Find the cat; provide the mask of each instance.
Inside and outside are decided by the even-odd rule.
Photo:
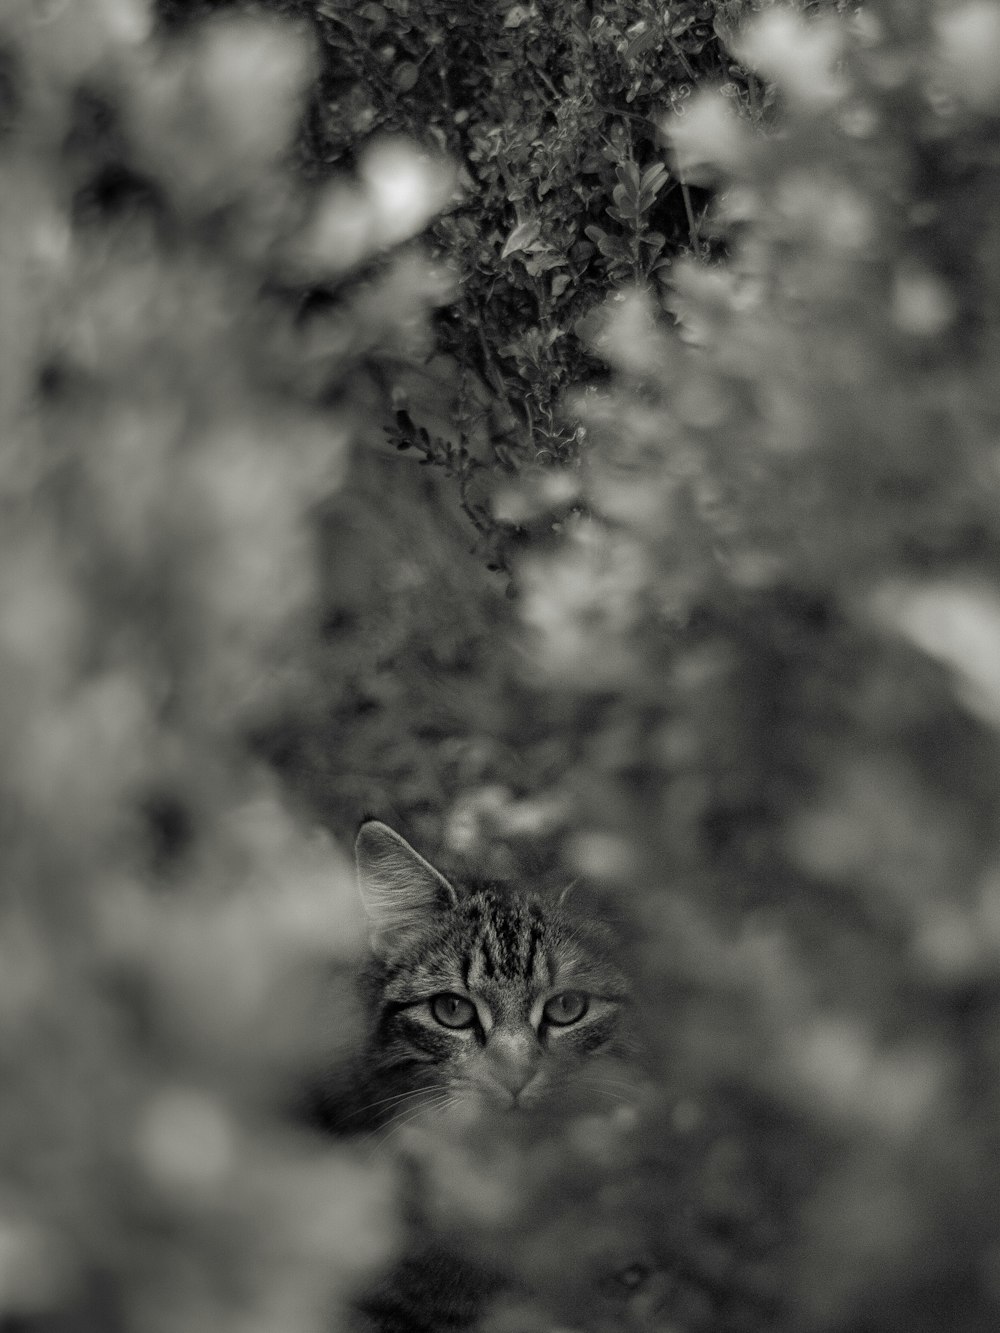
[[[630,991],[617,940],[607,925],[571,910],[565,892],[552,902],[529,889],[479,881],[450,881],[387,825],[373,819],[362,824],[355,846],[359,891],[371,930],[371,958],[362,978],[368,1033],[349,1110],[340,1116],[339,1129],[399,1143],[399,1130],[423,1123],[438,1127],[449,1114],[456,1116],[456,1134],[482,1125],[491,1143],[534,1122],[550,1129],[578,1110],[612,1111],[620,1104],[623,1080],[609,1077],[608,1068],[629,1059],[634,1045],[629,1025]],[[511,1292],[510,1273],[447,1228],[428,1225],[433,1209],[415,1188],[410,1200],[411,1244],[393,1270],[360,1296],[354,1307],[355,1327],[380,1333],[426,1333],[475,1327],[494,1299]],[[438,1139],[438,1159],[448,1159],[451,1141]]]
[[[369,1124],[376,1126],[400,1118],[400,1107],[432,1107],[464,1105],[469,1112],[532,1112],[568,1095],[595,1058],[627,1057],[630,1047],[628,1024],[629,987],[613,935],[604,924],[571,915],[563,898],[551,904],[528,891],[485,882],[453,884],[386,825],[372,819],[363,824],[355,842],[359,890],[371,928],[372,960],[364,978],[369,1027],[365,1058]]]

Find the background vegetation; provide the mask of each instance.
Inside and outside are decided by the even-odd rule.
[[[998,437],[1000,10],[991,0],[783,8],[745,4],[284,4],[267,11],[165,0],[14,0],[0,17],[0,318],[3,892],[0,908],[0,1324],[6,1330],[338,1329],[353,1295],[407,1247],[407,1224],[508,1256],[517,1289],[482,1318],[492,1330],[993,1330],[1000,1316],[997,787],[1000,656]],[[362,813],[378,814],[450,867],[585,878],[634,940],[650,1069],[635,1114],[570,1124],[560,1146],[426,1142],[417,1200],[387,1153],[315,1136],[286,1112],[301,1071],[345,1059],[358,1036],[348,980],[364,945],[345,849]]]

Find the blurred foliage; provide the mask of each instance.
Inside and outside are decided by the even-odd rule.
[[[288,266],[338,266],[343,252],[316,236],[328,202],[293,181],[286,162],[315,61],[308,33],[271,20],[217,21],[171,42],[153,39],[151,13],[139,0],[44,5],[8,3],[0,19],[3,126],[0,141],[0,412],[2,416],[2,609],[3,891],[0,909],[0,1325],[5,1329],[328,1329],[340,1289],[386,1256],[394,1232],[392,1178],[346,1149],[311,1142],[273,1115],[285,1082],[328,1036],[316,1023],[330,958],[352,962],[362,939],[350,868],[328,839],[308,832],[245,742],[300,690],[316,643],[316,506],[340,484],[347,464],[349,401],[330,411],[308,376],[310,330],[274,295]],[[415,257],[384,268],[339,364],[386,330],[402,346],[421,320],[434,283]],[[337,217],[376,244],[399,229],[377,192],[381,160],[373,154]],[[436,207],[435,185],[414,166],[411,208]],[[344,1012],[328,1021],[350,1036]]]
[[[732,1142],[786,1188],[824,1165],[799,1201],[789,1249],[771,1253],[784,1322],[794,1328],[987,1329],[998,1321],[995,1033],[998,1015],[997,743],[998,693],[996,472],[1000,219],[996,148],[1000,12],[991,5],[907,7],[871,2],[850,23],[769,10],[739,36],[735,50],[779,95],[777,132],[756,136],[721,94],[706,90],[664,128],[683,171],[719,189],[715,221],[730,254],[725,265],[676,264],[669,327],[642,290],[613,297],[593,339],[615,371],[612,386],[578,395],[589,447],[571,479],[582,505],[560,549],[524,560],[524,612],[551,688],[606,707],[569,777],[577,801],[568,858],[631,897],[648,941],[651,1021],[667,1083],[712,1113],[728,1095],[791,1118],[780,1159],[748,1109],[738,1112]],[[663,1104],[646,1120],[647,1151],[663,1142]],[[718,1311],[683,1327],[722,1327]],[[547,505],[522,484],[517,503]]]
[[[352,1294],[430,1234],[472,1263],[504,1253],[508,1280],[478,1327],[510,1333],[555,1329],[992,1331],[1000,1322],[1000,1051],[998,436],[1000,13],[992,0],[785,8],[744,4],[280,4],[284,18],[163,0],[157,23],[142,0],[13,1],[0,17],[0,325],[3,876],[0,929],[0,1329],[338,1329]],[[508,876],[580,876],[633,940],[647,1054],[631,1112],[568,1123],[556,1142],[493,1140],[474,1125],[415,1135],[405,1172],[391,1152],[315,1138],[282,1112],[299,1070],[350,1058],[360,1033],[348,982],[364,941],[345,853],[312,820],[346,840],[363,812],[389,819],[431,856]],[[490,547],[497,574],[468,553],[470,515]]]
[[[573,462],[579,455],[579,426],[565,399],[566,389],[601,372],[578,328],[613,283],[645,282],[661,293],[678,253],[707,253],[706,192],[663,164],[662,113],[668,107],[683,115],[697,85],[712,81],[752,120],[761,120],[771,102],[767,89],[725,46],[736,25],[759,6],[752,0],[612,0],[451,1],[267,0],[270,8],[309,15],[318,36],[321,68],[300,148],[304,169],[320,178],[353,162],[363,144],[399,133],[458,164],[455,194],[427,231],[428,245],[454,275],[456,291],[435,319],[433,346],[418,360],[379,360],[381,428],[395,447],[439,468],[451,479],[486,560],[507,571],[522,526],[499,517],[490,500],[506,476]],[[231,0],[158,0],[165,21],[177,25]],[[844,7],[845,0],[809,0],[808,9]]]

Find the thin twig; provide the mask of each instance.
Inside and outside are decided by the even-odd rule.
[[[700,231],[694,213],[689,188],[682,176],[678,175],[689,228],[689,234],[692,246],[696,251],[700,246]]]
[[[697,82],[697,77],[691,65],[682,49],[676,41],[670,34],[666,34],[666,39],[683,65],[688,76],[693,82]]]

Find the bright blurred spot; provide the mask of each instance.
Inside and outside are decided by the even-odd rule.
[[[834,21],[808,21],[790,8],[774,7],[764,12],[747,25],[739,39],[737,54],[765,77],[773,79],[790,98],[806,110],[822,111],[841,98],[847,86],[837,67],[843,48],[843,32]]]
[[[524,523],[538,516],[548,508],[556,509],[572,503],[579,497],[581,486],[580,474],[569,469],[561,470],[551,468],[531,477],[531,486],[517,485],[498,489],[492,500],[493,515],[501,522],[516,524]]]
[[[829,1018],[815,1021],[804,1033],[791,1034],[788,1047],[793,1069],[807,1090],[819,1098],[826,1111],[839,1118],[859,1118],[891,1133],[906,1134],[912,1131],[927,1113],[940,1090],[945,1069],[933,1051],[919,1049],[881,1050],[862,1029],[845,1019]]]
[[[222,1184],[230,1173],[234,1159],[234,1135],[231,1121],[218,1103],[203,1092],[186,1089],[171,1089],[159,1092],[141,1118],[138,1135],[138,1150],[146,1170],[155,1181],[168,1189],[181,1191],[214,1190]]]
[[[638,375],[663,372],[669,364],[669,346],[657,326],[657,312],[648,293],[633,288],[615,294],[604,306],[605,321],[599,335],[598,346],[601,355],[608,363],[625,372]]]
[[[662,130],[670,142],[680,175],[688,184],[709,184],[720,171],[738,171],[745,163],[751,147],[746,129],[729,100],[717,92],[708,91],[696,94],[685,107],[685,113],[668,116],[661,123]]]
[[[784,217],[804,229],[821,245],[844,251],[861,249],[872,241],[876,233],[875,222],[869,205],[861,195],[834,176],[825,176],[809,167],[786,172],[776,191],[777,206]]]
[[[927,270],[905,267],[897,272],[894,288],[892,310],[895,323],[903,332],[918,336],[933,337],[943,332],[953,321],[957,312],[956,301],[948,287],[939,277]]]
[[[963,980],[981,973],[994,971],[1000,958],[1000,873],[993,871],[986,875],[971,901],[933,902],[927,905],[914,941],[914,949],[921,962],[931,970],[935,976],[947,981]]]
[[[292,248],[291,262],[309,274],[342,273],[357,264],[371,249],[373,220],[371,203],[360,191],[342,182],[327,187],[320,195],[305,229]]]
[[[542,671],[564,680],[593,685],[618,678],[629,667],[628,634],[638,615],[637,598],[646,584],[645,556],[636,544],[591,522],[577,523],[559,555],[530,561],[523,570],[522,616],[535,633],[535,661]]]
[[[312,62],[312,52],[304,37],[289,24],[248,18],[215,20],[200,29],[199,86],[225,130],[231,149],[258,160],[269,158],[285,149],[301,109],[301,99]]]
[[[621,882],[626,880],[635,867],[635,855],[631,844],[625,840],[603,832],[588,831],[579,833],[572,838],[569,849],[569,862],[583,874],[598,880]]]
[[[380,244],[384,246],[394,245],[418,233],[448,200],[454,187],[454,169],[441,158],[433,158],[401,140],[384,140],[369,147],[360,160],[359,173],[368,191],[374,212],[373,225]]]
[[[964,101],[984,110],[995,109],[1000,101],[1000,7],[992,0],[974,0],[937,16],[936,25],[945,76],[953,92]]]
[[[794,862],[809,873],[840,882],[846,889],[856,879],[890,893],[902,910],[916,911],[950,882],[952,857],[958,832],[946,812],[928,797],[909,771],[889,761],[863,755],[832,771],[818,799],[790,820],[786,845]]]
[[[989,724],[1000,728],[1000,597],[990,588],[980,585],[941,581],[922,585],[889,584],[878,590],[872,600],[875,616],[930,655],[951,667],[958,679],[958,692],[966,706]]]
[[[253,932],[269,940],[271,947],[286,946],[299,951],[352,958],[363,948],[368,934],[356,887],[353,866],[323,830],[305,830],[273,793],[259,794],[234,810],[226,821],[228,834],[247,860],[240,900],[253,919]]]
[[[124,44],[139,44],[148,38],[152,31],[153,19],[150,0],[99,0],[97,8],[100,12],[109,33],[115,40]]]
[[[874,239],[876,232],[875,222],[870,206],[860,194],[845,185],[833,185],[827,193],[827,208],[823,234],[830,244],[839,249],[850,250],[861,249]]]

